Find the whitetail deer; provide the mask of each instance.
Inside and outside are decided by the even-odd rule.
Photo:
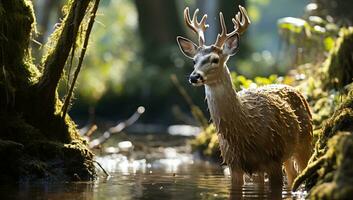
[[[237,52],[239,43],[239,35],[245,32],[250,23],[250,20],[245,9],[239,5],[240,10],[232,20],[235,29],[230,33],[227,32],[223,16],[220,12],[220,22],[222,30],[214,44],[210,46],[205,45],[204,33],[208,26],[206,22],[207,15],[202,16],[201,22],[197,20],[198,8],[194,13],[191,20],[188,7],[184,11],[184,19],[188,27],[198,35],[199,45],[183,37],[177,37],[177,41],[183,54],[194,60],[194,69],[189,78],[189,82],[196,86],[204,85],[208,106],[212,120],[217,129],[221,153],[224,161],[231,169],[232,185],[240,186],[244,184],[243,177],[244,173],[258,173],[263,183],[263,174],[268,173],[271,186],[282,186],[283,182],[282,167],[283,162],[290,186],[297,174],[292,158],[296,161],[299,171],[303,170],[306,166],[311,153],[312,126],[311,115],[308,104],[301,94],[292,87],[285,85],[269,85],[255,89],[243,90],[239,92],[235,91],[229,71],[226,65],[227,60]]]

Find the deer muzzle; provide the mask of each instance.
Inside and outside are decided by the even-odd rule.
[[[189,76],[189,81],[192,85],[196,86],[200,86],[203,85],[204,81],[204,79],[202,75],[200,74],[202,73],[194,72]]]

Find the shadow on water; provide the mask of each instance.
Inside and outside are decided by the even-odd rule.
[[[57,200],[78,199],[110,199],[115,200],[144,199],[200,199],[304,199],[304,193],[300,193],[293,195],[288,189],[278,190],[275,196],[271,194],[267,184],[261,186],[251,181],[249,177],[246,179],[246,183],[241,189],[232,189],[229,174],[227,168],[223,169],[217,164],[199,160],[182,147],[158,147],[153,150],[149,149],[148,153],[142,154],[137,153],[129,154],[116,153],[103,155],[97,157],[97,161],[109,172],[110,176],[105,178],[101,171],[100,176],[96,181],[88,182],[62,183],[24,183],[14,186],[4,185],[0,187],[0,199],[50,199]]]

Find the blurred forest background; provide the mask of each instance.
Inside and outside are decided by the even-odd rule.
[[[317,9],[309,0],[294,1],[290,0],[236,0],[232,1],[194,0],[179,1],[175,0],[150,0],[146,1],[134,0],[102,0],[91,36],[88,50],[78,82],[72,107],[70,113],[73,118],[84,121],[93,113],[99,119],[123,119],[128,117],[138,106],[142,105],[146,107],[146,112],[141,120],[145,123],[171,124],[178,123],[198,124],[191,116],[187,103],[180,94],[171,80],[171,75],[176,74],[182,87],[184,87],[196,105],[200,106],[207,116],[203,93],[203,89],[193,87],[188,84],[187,77],[192,70],[192,62],[183,57],[177,46],[175,38],[180,35],[195,39],[186,28],[183,19],[183,10],[187,5],[193,10],[198,7],[202,13],[207,13],[210,26],[206,34],[206,44],[213,43],[219,30],[218,12],[222,11],[225,15],[227,25],[231,29],[231,19],[237,11],[237,5],[246,5],[252,23],[248,31],[241,39],[240,53],[228,62],[228,66],[238,75],[237,79],[243,85],[250,79],[256,78],[259,82],[275,80],[284,75],[291,69],[311,58],[303,56],[308,52],[297,53],[302,48],[292,48],[290,38],[285,30],[298,28],[301,34],[303,26],[300,22],[283,17],[297,17],[308,16]],[[32,45],[34,57],[40,58],[43,44],[47,43],[48,37],[62,17],[62,8],[65,0],[33,0],[37,21],[37,33]],[[67,66],[66,73],[60,87],[61,99],[66,94],[73,77],[74,70]],[[325,46],[332,45],[333,40],[325,40]],[[282,26],[284,31],[280,32],[278,26]],[[320,0],[324,4],[331,1]],[[265,80],[260,77],[271,77]],[[320,50],[319,46],[313,53]]]

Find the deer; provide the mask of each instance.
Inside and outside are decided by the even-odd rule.
[[[219,13],[221,31],[217,36],[215,43],[209,46],[205,45],[204,33],[209,26],[206,22],[207,14],[203,15],[199,22],[198,18],[199,9],[196,9],[191,20],[188,6],[184,11],[184,20],[186,24],[198,37],[198,45],[188,39],[181,36],[177,36],[177,42],[182,53],[188,58],[193,59],[194,69],[188,79],[193,86],[204,86],[206,99],[211,118],[216,128],[221,154],[223,161],[230,169],[232,186],[243,186],[245,174],[258,174],[259,183],[264,182],[264,172],[269,177],[270,187],[282,187],[284,182],[282,167],[284,167],[289,188],[299,172],[305,168],[311,155],[312,147],[312,115],[308,103],[302,94],[293,87],[282,84],[275,84],[249,89],[235,90],[229,70],[226,64],[229,58],[238,52],[240,36],[244,33],[250,24],[250,19],[245,8],[239,5],[239,11],[232,20],[235,29],[228,34],[222,12]]]

